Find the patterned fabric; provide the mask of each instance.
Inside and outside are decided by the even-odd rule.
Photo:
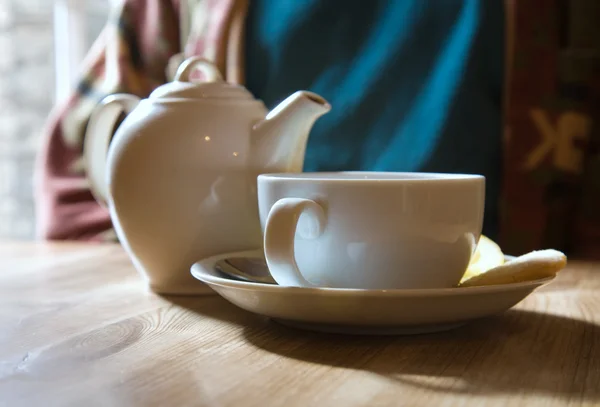
[[[56,107],[49,117],[38,161],[36,187],[36,204],[38,233],[42,239],[73,240],[112,240],[116,239],[107,210],[96,202],[90,191],[82,158],[83,139],[88,120],[95,105],[108,95],[122,92],[146,97],[157,87],[169,80],[167,73],[173,74],[175,62],[188,55],[202,55],[217,61],[221,71],[230,73],[229,80],[236,80],[237,71],[226,66],[225,46],[227,35],[223,28],[229,25],[234,5],[243,12],[243,2],[226,1],[194,0],[196,4],[184,53],[180,56],[181,49],[178,0],[152,0],[144,1],[126,0],[111,15],[107,24],[84,61],[81,77],[78,85],[66,102]],[[211,19],[201,17],[210,15]]]
[[[593,1],[532,0],[525,1],[506,0],[508,42],[505,111],[506,135],[504,150],[504,180],[501,202],[500,243],[506,253],[518,254],[543,247],[551,247],[563,250],[572,255],[600,258],[600,136],[594,118],[599,116],[600,78],[598,74],[600,33],[596,22],[600,14],[600,3]],[[96,240],[115,240],[107,211],[96,203],[89,189],[81,156],[86,125],[93,108],[104,96],[122,91],[146,98],[153,89],[171,79],[178,62],[191,55],[202,55],[214,61],[229,82],[244,83],[243,63],[244,20],[249,0],[125,0],[122,7],[114,11],[106,27],[86,58],[79,84],[67,101],[54,109],[49,119],[39,160],[36,196],[39,234],[43,239]]]
[[[593,119],[599,117],[600,98],[600,29],[597,23],[600,12],[600,2],[594,1],[529,0],[514,2],[510,23],[513,28],[512,52],[506,106],[506,141],[504,153],[504,188],[501,205],[501,245],[507,253],[519,253],[542,247],[559,248],[572,255],[600,259],[600,136],[598,126]]]

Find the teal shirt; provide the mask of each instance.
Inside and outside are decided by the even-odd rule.
[[[291,93],[300,89],[312,90],[331,102],[332,110],[316,122],[309,137],[304,171],[351,170],[451,172],[484,174],[486,178],[486,208],[484,233],[495,239],[497,231],[499,193],[501,182],[501,139],[502,129],[501,104],[504,57],[504,12],[502,0],[252,0],[247,21],[246,42],[246,86],[269,107],[273,107]]]

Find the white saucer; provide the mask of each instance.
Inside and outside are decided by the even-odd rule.
[[[266,316],[282,324],[308,330],[337,333],[364,334],[412,334],[442,331],[457,327],[477,319],[504,312],[521,301],[536,289],[552,281],[554,277],[534,281],[502,285],[443,289],[373,290],[284,287],[266,283],[257,283],[230,278],[218,270],[217,263],[229,258],[265,259],[262,251],[245,251],[211,257],[194,264],[191,269],[192,275],[207,284],[225,299],[247,311]]]

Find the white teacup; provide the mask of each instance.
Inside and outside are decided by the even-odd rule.
[[[336,172],[332,173],[267,174],[258,176],[258,193],[260,220],[263,229],[265,257],[272,276],[279,285],[288,286],[375,289],[402,289],[449,288],[458,284],[474,252],[482,230],[485,195],[485,177],[477,175],[420,173],[362,172]]]

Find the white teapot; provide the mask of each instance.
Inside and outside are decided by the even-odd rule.
[[[117,94],[106,97],[93,112],[87,128],[84,146],[84,156],[92,191],[97,199],[108,207],[117,236],[138,270],[147,279],[152,291],[168,294],[190,294],[203,292],[207,289],[190,275],[190,265],[200,259],[222,253],[262,247],[262,235],[258,213],[256,190],[257,176],[262,173],[302,171],[306,144],[310,130],[316,119],[330,110],[330,105],[321,97],[311,92],[299,91],[291,95],[269,113],[262,102],[254,98],[244,87],[224,82],[217,68],[205,59],[194,57],[182,62],[174,81],[160,86],[146,99],[141,100],[134,95]],[[196,69],[202,69],[207,80],[203,82],[192,82],[189,75]],[[113,136],[113,130],[122,112],[127,115]]]

